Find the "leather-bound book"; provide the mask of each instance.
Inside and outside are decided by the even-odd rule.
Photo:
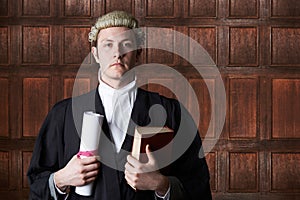
[[[135,128],[134,139],[132,149],[132,156],[139,160],[140,162],[144,163],[148,162],[148,158],[146,154],[146,145],[149,144],[150,150],[158,163],[159,167],[164,167],[169,164],[170,164],[171,160],[172,148],[172,141],[174,137],[174,131],[171,129],[167,127],[139,127],[139,126]]]

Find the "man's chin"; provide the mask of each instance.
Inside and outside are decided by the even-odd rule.
[[[102,76],[104,76],[110,79],[117,81],[124,81],[130,79],[132,79],[132,77],[135,77],[135,74],[133,70],[125,71],[121,70],[123,71],[119,70],[121,71],[118,71],[114,73],[109,74],[107,73],[102,74]]]

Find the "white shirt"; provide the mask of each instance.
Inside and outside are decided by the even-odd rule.
[[[119,152],[124,141],[126,136],[127,130],[133,107],[134,103],[136,99],[137,89],[136,84],[136,80],[132,81],[127,85],[119,89],[113,88],[100,80],[100,83],[98,89],[99,94],[102,101],[106,116],[108,124],[112,134],[113,139],[115,144],[116,152]]]

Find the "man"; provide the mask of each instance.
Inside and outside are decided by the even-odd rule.
[[[140,49],[136,48],[143,42],[143,33],[133,30],[139,26],[137,20],[129,14],[121,11],[115,11],[100,17],[92,28],[88,40],[93,43],[92,52],[96,62],[100,64],[98,88],[87,94],[57,103],[49,113],[39,133],[28,172],[31,199],[93,199],[102,200],[167,199],[171,200],[184,199],[211,199],[208,170],[205,158],[198,158],[201,151],[201,140],[192,119],[178,101],[160,96],[159,94],[148,92],[136,87],[136,78],[132,70],[140,54]],[[176,134],[181,135],[181,139],[192,138],[191,145],[183,151],[179,158],[168,166],[169,171],[162,173],[158,168],[158,163],[149,146],[146,147],[146,154],[149,159],[147,163],[141,163],[130,155],[133,139],[134,126],[148,126],[149,124],[157,126],[167,126],[173,129]],[[96,155],[81,159],[77,154],[79,149],[82,118],[83,112],[92,110],[105,116],[103,123],[99,147],[100,163]],[[93,195],[87,197],[76,194],[75,187],[85,185],[94,181]],[[149,112],[152,107],[158,104],[164,108],[165,113],[158,111],[150,116]],[[181,149],[180,142],[174,141],[173,150]]]

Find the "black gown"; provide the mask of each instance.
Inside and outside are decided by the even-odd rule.
[[[211,199],[211,193],[209,183],[209,173],[205,159],[198,155],[203,154],[201,146],[201,141],[195,125],[192,119],[185,109],[181,107],[178,101],[164,97],[154,93],[138,89],[136,100],[133,109],[126,137],[120,153],[115,153],[108,125],[106,119],[104,118],[100,140],[100,148],[99,152],[101,159],[100,171],[94,185],[94,191],[92,196],[88,197],[84,197],[80,196],[75,193],[75,187],[71,187],[68,199],[86,199],[109,200],[154,200],[154,191],[134,191],[126,182],[124,175],[124,166],[126,162],[126,156],[131,150],[133,139],[133,135],[135,124],[142,126],[150,125],[165,125],[173,129],[177,135],[180,132],[181,137],[174,141],[173,147],[174,151],[181,152],[181,142],[190,139],[191,145],[182,154],[179,158],[168,167],[168,171],[166,175],[170,177],[175,177],[181,182],[184,193],[184,198],[179,198],[180,195],[176,195],[176,188],[171,185],[170,196],[170,200],[182,199],[193,200],[206,200]],[[64,100],[58,103],[51,109],[42,126],[35,145],[30,165],[27,174],[30,186],[30,199],[51,199],[48,181],[51,174],[64,167],[68,162],[79,150],[82,118],[84,111],[93,111],[105,115],[104,109],[97,89],[75,98]],[[163,106],[165,112],[158,109],[150,110],[150,117],[149,114],[149,109],[156,104]]]

